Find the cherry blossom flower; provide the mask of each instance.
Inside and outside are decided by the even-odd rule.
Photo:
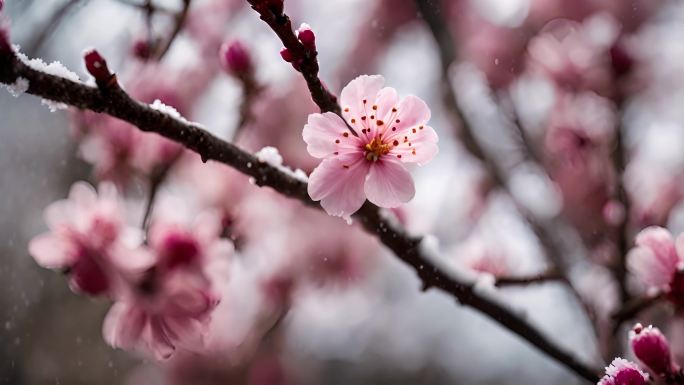
[[[648,375],[641,370],[636,364],[627,360],[620,358],[615,358],[610,366],[606,368],[606,374],[598,383],[598,385],[646,385],[648,382]]]
[[[164,222],[153,223],[150,230],[149,247],[139,252],[152,255],[155,263],[135,285],[133,289],[111,308],[102,330],[106,341],[112,346],[128,350],[138,350],[159,359],[169,358],[178,348],[199,352],[204,346],[203,337],[207,330],[212,311],[217,306],[219,297],[215,293],[208,272],[216,262],[225,262],[232,256],[233,248],[230,241],[220,238],[220,222],[213,216],[208,214],[199,216],[191,228],[176,223]]]
[[[408,96],[400,100],[395,90],[389,87],[383,88],[384,78],[378,75],[371,76],[363,75],[350,82],[342,91],[340,99],[344,120],[331,112],[310,115],[308,121],[303,130],[303,137],[310,155],[323,160],[312,173],[309,180],[308,191],[313,200],[319,201],[328,214],[347,218],[361,207],[366,198],[376,205],[387,208],[394,208],[411,200],[415,193],[414,181],[405,166],[406,163],[426,164],[438,153],[438,138],[433,128],[427,125],[431,112],[422,100],[414,96]]]
[[[149,260],[132,256],[131,250],[141,238],[138,232],[124,227],[121,205],[115,188],[109,184],[100,185],[99,193],[86,183],[78,182],[71,187],[68,199],[55,202],[45,209],[45,219],[51,231],[32,238],[29,247],[30,253],[41,266],[52,269],[63,269],[69,273],[72,290],[93,295],[104,294],[114,295],[123,286],[123,275],[140,271],[148,266]]]
[[[204,344],[203,339],[212,311],[218,303],[218,299],[210,289],[208,281],[199,275],[181,270],[178,270],[162,275],[152,271],[149,277],[140,284],[139,293],[114,304],[108,313],[103,326],[103,334],[105,339],[111,346],[128,350],[136,350],[153,356],[157,359],[167,359],[179,348],[194,351],[200,351]]]
[[[684,252],[684,236],[680,235],[675,243],[670,231],[661,227],[652,226],[641,231],[636,237],[635,243],[636,247],[631,250],[628,255],[628,266],[631,272],[644,284],[650,289],[667,291],[676,286],[677,277],[682,275],[677,272],[683,261],[682,256]]]

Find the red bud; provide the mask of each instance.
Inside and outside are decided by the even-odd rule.
[[[636,357],[655,373],[659,375],[670,373],[673,367],[669,344],[667,340],[661,332],[656,328],[650,327],[645,328],[640,324],[637,323],[630,334],[631,346]]]
[[[92,49],[85,52],[84,57],[85,65],[88,72],[95,78],[96,82],[100,85],[107,83],[110,79],[112,75],[107,66],[105,59],[96,51],[97,50]]]
[[[315,35],[311,28],[308,24],[303,23],[297,31],[298,38],[307,50],[315,51],[316,48],[315,43]]]
[[[292,54],[287,48],[283,47],[280,52],[281,57],[287,62],[291,62],[290,63],[294,60],[294,56]]]

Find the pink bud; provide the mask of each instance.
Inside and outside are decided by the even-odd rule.
[[[150,58],[152,50],[148,41],[146,40],[140,39],[135,41],[132,48],[132,52],[135,57],[145,60]]]
[[[251,57],[245,46],[239,41],[234,41],[232,42],[227,42],[223,44],[220,50],[220,58],[222,66],[226,71],[237,75],[251,72],[253,67]]]
[[[290,63],[294,60],[294,56],[292,54],[287,48],[283,47],[280,52],[281,57],[287,62],[291,62]]]
[[[628,74],[634,66],[634,60],[622,42],[618,42],[610,48],[609,54],[610,54],[612,68],[616,75],[621,76]]]
[[[644,385],[648,384],[648,375],[639,369],[639,367],[634,363],[621,358],[615,358],[610,366],[606,368],[606,375],[599,381],[598,385]]]
[[[84,59],[86,68],[88,71],[95,79],[98,84],[104,84],[110,79],[112,75],[109,70],[106,62],[104,58],[95,49],[91,49],[84,53]]]
[[[12,49],[9,37],[9,31],[7,26],[2,24],[0,24],[0,54],[4,54],[11,53]]]
[[[315,51],[316,48],[315,43],[315,35],[311,28],[307,23],[303,23],[297,31],[296,30],[298,38],[307,50]]]
[[[650,326],[646,329],[640,324],[636,324],[630,334],[631,347],[636,357],[640,360],[650,369],[656,374],[661,375],[669,373],[672,369],[673,365],[671,359],[670,347],[667,340],[659,330]]]

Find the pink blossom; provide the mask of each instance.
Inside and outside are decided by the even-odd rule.
[[[651,326],[644,328],[641,324],[637,324],[630,333],[630,340],[632,349],[636,357],[642,362],[651,370],[656,374],[663,375],[670,373],[674,367],[672,360],[669,344],[667,340],[660,330]]]
[[[107,315],[103,327],[104,338],[111,346],[128,350],[136,350],[159,359],[169,358],[177,348],[198,352],[204,345],[203,339],[211,313],[218,303],[217,297],[211,292],[209,282],[203,277],[188,271],[178,270],[164,274],[152,270],[147,278],[141,282],[137,293],[114,304]]]
[[[169,358],[177,348],[193,351],[198,351],[204,347],[203,337],[206,332],[211,313],[218,303],[218,297],[214,292],[209,272],[214,264],[226,262],[232,256],[233,248],[229,241],[220,238],[220,220],[214,215],[208,213],[198,217],[191,226],[162,221],[154,222],[150,228],[149,247],[141,249],[138,253],[151,255],[155,263],[135,285],[131,291],[112,307],[105,322],[103,331],[106,341],[112,346],[128,350],[138,350],[160,359]]]
[[[414,183],[404,164],[409,163],[426,164],[438,153],[438,138],[433,128],[427,125],[431,112],[422,100],[414,96],[408,96],[400,100],[395,90],[389,87],[382,88],[385,79],[380,75],[371,76],[363,75],[350,82],[342,91],[340,100],[346,122],[332,112],[309,115],[308,123],[304,126],[303,135],[309,154],[323,160],[312,173],[309,180],[308,191],[313,200],[319,201],[329,215],[348,217],[359,209],[366,199],[381,207],[394,208],[411,200],[415,193]]]
[[[634,363],[621,358],[615,358],[610,366],[606,368],[606,374],[598,383],[598,385],[646,385],[648,382],[648,375],[645,373]]]
[[[638,277],[640,281],[650,288],[655,289],[668,290],[670,285],[673,281],[679,265],[682,261],[681,255],[684,251],[684,238],[680,235],[677,240],[677,247],[670,232],[664,228],[653,226],[641,231],[636,237],[636,247],[631,250],[628,255],[628,264],[630,271]]]
[[[29,244],[29,250],[31,254],[41,266],[53,269],[64,269],[69,272],[71,286],[73,290],[95,295],[106,293],[113,297],[123,286],[123,275],[140,271],[148,266],[149,259],[135,257],[131,251],[139,237],[131,230],[124,229],[121,206],[115,188],[111,185],[104,184],[100,186],[99,194],[89,185],[83,182],[78,182],[72,186],[68,199],[55,202],[46,208],[44,217],[51,231],[34,237]]]

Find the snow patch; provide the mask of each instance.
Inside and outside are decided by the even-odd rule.
[[[13,84],[2,84],[3,87],[7,89],[12,96],[16,97],[20,96],[28,90],[29,86],[29,81],[22,77],[18,77]]]
[[[30,59],[24,54],[20,52],[17,47],[16,51],[17,57],[25,64],[35,70],[52,75],[60,77],[76,82],[80,82],[79,76],[65,67],[64,65],[57,61],[46,63],[41,58]]]
[[[277,148],[270,146],[266,146],[257,152],[255,155],[260,162],[268,164],[276,168],[280,171],[300,181],[304,182],[308,182],[308,176],[303,170],[299,169],[292,170],[291,168],[283,165],[283,159],[279,152]]]
[[[191,123],[186,119],[173,107],[167,105],[162,102],[157,98],[153,103],[148,105],[153,109],[163,113],[175,119],[187,124]]]
[[[41,99],[41,104],[47,106],[51,112],[55,112],[60,110],[64,110],[68,108],[68,105],[65,104],[60,102],[57,102],[45,99]]]

